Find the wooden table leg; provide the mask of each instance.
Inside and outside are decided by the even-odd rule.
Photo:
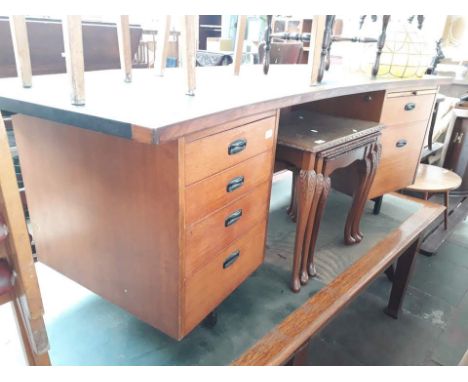
[[[330,177],[319,174],[317,177],[317,187],[316,192],[309,216],[308,224],[309,228],[308,233],[309,242],[307,245],[307,251],[304,251],[303,267],[302,272],[306,273],[312,277],[316,277],[316,271],[314,261],[315,250],[320,224],[331,187]]]
[[[412,243],[408,248],[398,259],[396,268],[393,277],[393,284],[387,308],[385,310],[386,314],[396,319],[401,309],[402,304],[405,292],[413,269],[415,256],[418,252],[421,239],[419,239]]]
[[[301,286],[300,275],[300,269],[303,252],[307,224],[316,186],[317,177],[315,171],[311,170],[300,170],[296,186],[298,201],[297,199],[298,207],[297,222],[292,275],[291,288],[294,292],[298,292]]]
[[[349,245],[358,243],[362,241],[363,235],[359,227],[366,202],[368,198],[369,192],[375,177],[377,167],[380,159],[381,147],[381,143],[376,143],[369,146],[364,159],[360,164],[359,168],[360,180],[360,185],[354,193],[352,206],[348,214],[344,231],[344,242]]]
[[[290,205],[288,208],[287,213],[293,222],[296,222],[297,214],[297,194],[296,192],[297,188],[296,186],[298,175],[297,169],[292,171],[293,175],[292,181],[291,198]]]

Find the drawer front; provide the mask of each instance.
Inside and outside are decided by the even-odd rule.
[[[210,262],[191,277],[186,280],[184,289],[185,291],[185,308],[184,312],[185,322],[184,329],[185,334],[191,330],[205,317],[213,310],[253,272],[263,262],[265,238],[266,224],[262,223],[253,227],[250,231],[227,247],[219,252]]]
[[[274,142],[275,124],[275,117],[270,117],[241,126],[227,131],[200,139],[186,144],[185,151],[185,178],[186,186],[239,163],[245,160],[265,151],[271,150]]]
[[[186,224],[189,225],[199,220],[214,211],[232,202],[236,199],[248,192],[258,185],[265,182],[270,179],[272,172],[272,150],[268,151],[203,180],[197,182],[186,188],[185,192],[186,198],[185,206],[186,210]]]
[[[426,94],[423,95],[392,97],[387,96],[383,106],[380,122],[387,125],[399,124],[403,123],[419,121],[426,121],[430,118],[435,95],[436,94]]]
[[[401,189],[413,183],[414,176],[419,162],[420,154],[423,145],[427,124],[426,120],[402,125],[387,126],[383,129],[381,138],[382,148],[381,160],[368,198],[373,198],[383,194]]]
[[[201,266],[206,263],[218,252],[223,248],[253,227],[257,223],[266,221],[268,209],[270,182],[265,182],[243,197],[210,215],[206,218],[186,228],[185,251],[185,274],[188,275],[192,273]]]

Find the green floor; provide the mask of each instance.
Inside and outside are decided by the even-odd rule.
[[[265,264],[219,307],[217,326],[211,329],[199,327],[182,342],[177,342],[40,263],[37,268],[46,311],[46,322],[51,347],[50,354],[54,365],[116,365],[227,364],[350,264],[416,209],[413,204],[400,202],[390,196],[385,198],[380,217],[372,215],[370,202],[362,223],[365,239],[359,246],[346,247],[342,242],[342,230],[346,213],[350,200],[346,196],[333,192],[327,205],[319,237],[319,249],[316,262],[319,276],[298,294],[290,293],[288,286],[291,252],[294,239],[294,226],[286,216],[285,209],[289,201],[290,179],[286,178],[274,183],[270,215],[267,257]],[[427,364],[456,365],[468,347],[468,222],[464,221],[434,257],[418,256],[416,267],[400,318],[396,321],[383,314],[391,286],[385,276],[378,278],[366,291],[335,319],[311,342],[309,360],[311,365],[416,365]]]

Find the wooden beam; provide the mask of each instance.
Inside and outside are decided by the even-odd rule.
[[[63,28],[64,44],[66,64],[67,72],[72,86],[71,100],[73,105],[85,105],[84,70],[83,43],[82,33],[81,16],[66,16],[63,20]]]
[[[164,71],[166,67],[166,63],[169,45],[169,41],[171,22],[171,16],[167,15],[161,22],[160,26],[158,30],[156,46],[156,54],[154,66],[156,75],[160,76],[164,76]]]
[[[318,82],[321,60],[321,54],[324,34],[326,22],[326,15],[313,16],[310,44],[310,47],[308,63],[311,69],[311,73],[310,84],[313,86],[318,85],[319,81]]]
[[[24,212],[21,201],[4,122],[0,117],[0,212],[5,220],[9,233],[4,242],[8,259],[16,276],[13,292],[17,311],[17,317],[19,325],[24,325],[24,330],[27,336],[25,346],[29,346],[34,354],[35,363],[47,363],[48,340],[43,318],[44,311],[29,238]]]
[[[182,44],[182,64],[184,68],[185,77],[186,77],[187,90],[186,94],[191,96],[195,95],[196,81],[195,73],[196,59],[196,33],[195,28],[196,20],[194,15],[186,15],[188,16],[183,16],[182,21],[181,46]]]
[[[241,65],[243,56],[243,49],[245,36],[247,21],[247,16],[245,15],[238,16],[236,39],[235,45],[234,64],[234,75],[239,75]]]
[[[132,65],[131,42],[129,15],[121,15],[117,23],[117,27],[119,50],[121,68],[124,74],[124,82],[132,82]]]
[[[17,73],[17,74],[21,79],[23,87],[28,88],[32,87],[32,72],[28,37],[25,16],[21,16],[10,16],[10,26],[14,51]]]

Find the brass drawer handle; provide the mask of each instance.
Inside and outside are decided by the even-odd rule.
[[[397,148],[401,148],[407,145],[407,140],[403,139],[401,139],[396,142],[396,146]]]
[[[244,182],[244,176],[239,176],[234,178],[227,184],[226,191],[229,193],[243,186]]]
[[[411,111],[415,109],[416,105],[415,103],[409,102],[411,103],[407,103],[404,108],[406,112],[407,111]]]
[[[242,209],[239,209],[228,216],[225,220],[225,227],[231,226],[232,225],[238,221],[242,216]]]
[[[236,250],[227,257],[223,264],[223,269],[225,269],[227,268],[236,262],[240,255],[240,250]]]
[[[246,148],[247,144],[247,140],[243,138],[242,139],[238,139],[232,142],[228,147],[228,155],[233,155],[238,153],[242,151]]]

